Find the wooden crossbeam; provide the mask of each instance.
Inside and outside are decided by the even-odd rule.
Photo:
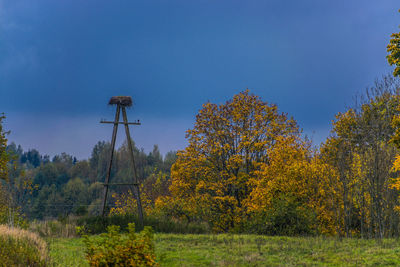
[[[140,125],[142,124],[138,121],[134,122],[130,122],[124,123],[126,122],[121,122],[107,121],[101,120],[100,123],[113,124],[121,124],[136,125]]]

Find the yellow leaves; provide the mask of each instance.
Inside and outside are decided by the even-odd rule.
[[[395,129],[395,133],[391,140],[391,142],[395,144],[399,149],[400,147],[400,114],[399,116],[398,114],[393,117],[392,121],[392,125]],[[391,170],[394,174],[395,173],[400,171],[400,155],[397,155],[393,164]],[[389,188],[394,189],[398,191],[400,191],[400,177],[396,177],[398,178],[392,179],[392,183],[389,186]],[[400,212],[400,206],[397,206],[395,209]],[[397,111],[400,111],[400,105],[397,106]],[[397,34],[396,38],[400,38],[400,34]]]
[[[161,195],[167,196],[168,192],[169,179],[166,174],[160,171],[154,171],[154,173],[145,179],[141,185],[140,184],[141,200],[142,204],[145,214],[149,215],[156,211],[155,206],[156,199]],[[111,214],[132,214],[136,213],[137,209],[137,203],[136,198],[132,191],[127,192],[119,195],[114,193],[112,196],[115,202],[115,206],[110,211]]]
[[[394,76],[399,76],[400,74],[400,33],[393,33],[390,40],[389,44],[387,46],[387,52],[389,53],[387,56],[388,63],[391,65],[395,65],[395,69],[393,73]]]
[[[392,123],[391,121],[392,126],[395,130],[395,133],[391,139],[391,142],[398,148],[400,148],[400,115],[398,114],[394,116],[393,115]],[[400,105],[398,105],[397,108],[398,110],[396,111],[400,111]]]
[[[200,215],[208,218],[214,226],[221,230],[233,227],[253,204],[249,201],[250,195],[260,178],[261,170],[270,162],[270,158],[278,155],[269,155],[278,142],[284,144],[280,140],[285,140],[289,143],[300,143],[298,126],[293,119],[287,119],[286,114],[279,114],[277,107],[262,101],[258,96],[252,95],[247,90],[236,95],[224,104],[220,105],[205,103],[196,117],[194,128],[187,131],[188,147],[178,153],[178,158],[171,171],[171,181],[170,192],[175,199],[180,199],[184,208]],[[283,172],[286,168],[285,162],[281,162],[281,170],[276,167],[276,173]],[[305,153],[296,157],[284,159],[292,162],[299,158],[304,157]],[[293,165],[292,170],[301,170],[301,165]],[[288,143],[283,150],[290,148]]]
[[[269,156],[270,160],[268,165],[264,165],[258,173],[257,171],[257,178],[259,181],[254,190],[250,193],[252,201],[259,203],[261,209],[268,205],[277,194],[288,193],[293,194],[301,198],[305,197],[307,190],[307,182],[310,163],[307,158],[307,152],[299,139],[295,138],[286,138],[278,137],[275,146],[269,150]]]
[[[128,191],[128,193],[120,195],[115,194],[112,194],[112,198],[116,199],[115,200],[115,207],[111,208],[110,213],[111,214],[118,214],[122,215],[127,214],[131,214],[135,213],[137,208],[137,204],[136,200],[131,191]]]
[[[392,189],[394,189],[400,191],[400,177],[399,177],[392,179],[392,183],[388,186]],[[394,172],[399,172],[400,170],[400,155],[398,155],[393,163],[393,165],[391,171]],[[400,210],[400,206],[398,206],[397,209]]]
[[[356,114],[354,110],[350,109],[344,113],[339,113],[335,116],[337,120],[333,122],[333,127],[332,132],[335,132],[339,137],[348,138],[350,137],[349,134],[353,133],[352,128],[354,128],[356,124]]]
[[[396,155],[395,162],[394,160],[393,165],[391,169],[393,173],[394,172],[400,171],[400,155],[398,155],[397,157]]]

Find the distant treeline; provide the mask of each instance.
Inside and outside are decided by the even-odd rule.
[[[91,157],[87,160],[77,160],[74,156],[62,153],[51,158],[47,155],[42,155],[35,149],[24,151],[22,147],[13,143],[7,146],[6,150],[11,157],[9,164],[9,184],[7,190],[12,190],[13,205],[30,219],[56,218],[73,214],[82,215],[97,215],[101,213],[104,183],[109,160],[111,147],[109,142],[101,141],[96,144],[92,150]],[[163,158],[156,144],[150,153],[146,153],[134,146],[134,153],[138,168],[138,176],[142,182],[152,175],[162,173],[169,177],[170,169],[176,158],[176,152],[170,151]],[[132,183],[131,162],[125,142],[119,149],[115,151],[113,164],[111,172],[111,181],[117,183]],[[129,186],[115,186],[110,188],[111,197],[129,191]],[[110,197],[108,207],[113,207],[115,199]]]

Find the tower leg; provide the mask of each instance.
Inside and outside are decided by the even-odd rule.
[[[130,133],[129,128],[125,107],[122,107],[122,112],[126,135],[127,137],[127,141],[128,147],[131,157],[133,172],[134,178],[133,176],[134,184],[133,182],[134,191],[135,196],[136,194],[137,200],[138,215],[139,217],[140,227],[143,228],[143,214],[141,201],[140,194],[139,183],[137,173],[136,166],[134,158],[133,149]]]
[[[113,129],[111,145],[111,150],[109,164],[108,166],[106,178],[104,186],[103,205],[102,212],[102,216],[104,217],[105,216],[107,201],[108,190],[111,173],[113,158],[117,133],[120,114],[120,106],[118,103],[117,107],[116,112]],[[125,110],[124,107],[123,110]]]

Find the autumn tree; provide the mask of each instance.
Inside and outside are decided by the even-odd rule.
[[[359,99],[358,104],[344,112],[337,115],[333,125],[332,134],[321,147],[321,156],[325,163],[333,167],[337,176],[336,183],[332,187],[339,201],[335,211],[338,234],[346,236],[357,235],[364,237],[373,237],[380,238],[398,234],[399,216],[393,211],[397,201],[397,193],[391,185],[394,177],[391,167],[397,151],[394,145],[395,129],[392,122],[399,114],[399,83],[394,77],[386,76],[372,87]]]
[[[311,143],[304,140],[299,136],[293,136],[287,137],[277,136],[275,144],[266,151],[269,156],[269,160],[267,164],[261,164],[259,170],[254,173],[257,174],[249,179],[249,183],[253,188],[246,202],[248,209],[250,228],[251,232],[273,235],[281,235],[312,234],[323,231],[325,223],[322,218],[318,218],[317,211],[320,206],[318,202],[319,194],[320,190],[316,173],[316,166],[314,160],[314,153],[311,147]]]
[[[177,153],[178,158],[171,170],[172,182],[170,188],[172,197],[164,198],[159,204],[168,206],[174,209],[180,209],[180,215],[188,220],[202,219],[210,222],[216,231],[227,231],[236,227],[247,219],[249,207],[253,204],[250,200],[255,181],[259,176],[263,166],[269,164],[272,160],[269,152],[277,145],[287,140],[297,140],[299,133],[299,129],[295,121],[283,113],[278,112],[278,107],[263,101],[257,96],[251,94],[247,90],[236,95],[224,104],[219,105],[207,102],[196,117],[194,128],[187,131],[187,137],[189,144],[185,149]]]
[[[387,47],[387,51],[390,55],[387,55],[387,59],[390,65],[395,65],[395,68],[393,74],[395,76],[399,76],[400,74],[400,32],[398,33],[392,33],[390,41]]]

